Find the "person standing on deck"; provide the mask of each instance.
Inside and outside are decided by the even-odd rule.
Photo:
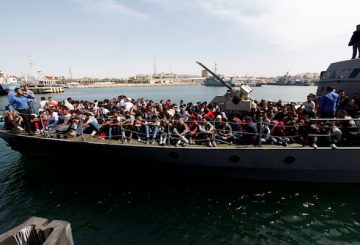
[[[356,31],[354,31],[349,43],[348,46],[353,46],[353,54],[351,59],[355,59],[356,58],[357,50],[358,52],[358,58],[360,58],[360,24],[356,26]]]
[[[25,93],[32,96],[33,97],[35,97],[35,93],[34,95],[33,91],[30,90],[28,85],[24,85],[23,88],[24,93]],[[36,113],[35,106],[34,108],[34,103],[36,103],[36,98],[34,99],[28,99],[28,102],[30,107],[32,111],[32,112]]]
[[[321,96],[320,101],[319,108],[321,113],[321,117],[324,118],[334,118],[336,112],[339,106],[340,100],[339,95],[336,93],[335,92],[333,87],[328,87],[326,92],[325,94]]]
[[[28,99],[35,99],[35,97],[31,95],[24,93],[22,89],[20,88],[16,88],[15,91],[16,95],[12,97],[10,101],[9,100],[10,106],[10,111],[14,112],[12,111],[15,109],[18,111],[24,120],[25,126],[25,131],[30,135],[34,135],[31,125],[31,114],[32,112],[28,102]]]

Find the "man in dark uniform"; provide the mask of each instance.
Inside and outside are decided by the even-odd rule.
[[[356,27],[356,31],[354,31],[350,41],[348,45],[349,46],[353,46],[353,52],[352,59],[356,59],[357,49],[359,53],[359,57],[357,58],[360,58],[360,25],[357,25]]]

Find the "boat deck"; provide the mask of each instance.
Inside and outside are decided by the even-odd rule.
[[[32,137],[46,139],[59,140],[63,141],[80,142],[96,143],[114,145],[129,145],[141,147],[172,147],[176,148],[176,146],[174,145],[159,145],[157,141],[153,144],[146,144],[142,142],[138,142],[137,140],[132,140],[128,142],[124,143],[122,141],[110,139],[102,139],[86,134],[82,136],[63,138],[64,137],[59,138],[53,137],[50,138],[44,135],[39,135],[29,136],[25,133],[14,133],[10,131],[4,130],[0,130],[0,132],[9,133],[23,136],[28,137]],[[180,145],[177,148],[209,148],[207,149],[216,148],[267,148],[271,149],[301,148],[307,147],[300,144],[294,143],[288,144],[287,147],[280,145],[265,144],[259,145],[255,145],[251,144],[247,145],[239,145],[233,144],[217,143],[217,147],[209,147],[204,143],[202,144],[188,144],[185,146]]]

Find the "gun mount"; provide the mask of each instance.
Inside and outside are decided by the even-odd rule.
[[[239,89],[236,88],[227,83],[216,74],[200,62],[197,61],[195,62],[206,70],[217,80],[229,89],[226,94],[221,96],[216,96],[210,103],[218,105],[222,111],[230,111],[234,112],[239,111],[250,111],[254,107],[254,103],[249,96],[253,89],[249,86],[245,84],[242,84]]]

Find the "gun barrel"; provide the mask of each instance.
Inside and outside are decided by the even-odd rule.
[[[225,86],[231,90],[233,89],[232,87],[221,78],[216,74],[213,72],[208,68],[200,62],[196,61],[196,63],[202,67],[210,73],[211,75]]]

